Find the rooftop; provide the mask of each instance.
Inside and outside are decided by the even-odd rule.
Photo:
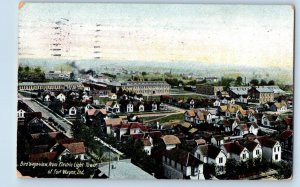
[[[110,164],[106,163],[101,166],[99,166],[99,170],[100,170],[106,175],[110,177],[108,178],[115,179],[136,179],[147,180],[154,179],[156,178],[147,173],[140,168],[133,164],[132,164],[130,159],[124,159],[126,160],[112,161],[111,163],[110,176],[109,173],[109,165]]]

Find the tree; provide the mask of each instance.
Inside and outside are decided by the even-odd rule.
[[[255,86],[259,85],[259,81],[257,79],[253,79],[250,81],[250,85],[251,83],[254,87]]]
[[[261,79],[260,85],[263,86],[267,85],[267,82],[263,79]]]
[[[275,84],[274,80],[270,80],[268,83],[268,85],[275,85]]]
[[[243,78],[239,76],[236,78],[235,85],[237,86],[241,86],[243,82]]]
[[[239,174],[239,169],[238,171],[239,166],[235,159],[228,159],[226,162],[225,168],[226,170],[226,174],[229,179],[233,178],[234,177]]]
[[[142,76],[146,76],[148,74],[146,72],[142,72]]]

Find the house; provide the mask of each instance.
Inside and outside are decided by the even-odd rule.
[[[50,102],[51,101],[50,98],[51,97],[50,94],[46,94],[43,99],[44,102]]]
[[[77,112],[77,111],[76,107],[72,106],[74,107],[69,108],[69,116],[76,116]]]
[[[273,128],[277,126],[280,121],[280,119],[278,115],[268,114],[263,114],[261,122],[263,126],[272,127],[273,127]]]
[[[212,145],[207,145],[207,144],[205,145],[198,145],[194,151],[194,156],[200,160],[205,163],[212,164],[215,166],[215,171],[217,175],[226,174],[225,167],[227,159],[225,152],[219,148]]]
[[[25,118],[25,115],[26,111],[22,109],[20,109],[17,111],[17,115],[18,119],[23,118]]]
[[[151,108],[152,106],[152,111],[157,111],[157,104],[156,103],[152,103]]]
[[[107,118],[105,119],[106,133],[109,135],[113,134],[114,137],[116,137],[116,133],[114,131],[115,128],[121,125],[123,120],[121,119],[123,118]]]
[[[270,138],[271,137],[259,137],[255,140],[262,145],[262,154],[263,158],[269,162],[273,162],[272,163],[276,162],[280,162],[281,160],[281,146],[280,142]]]
[[[244,147],[246,147],[249,152],[249,158],[254,160],[257,159],[261,160],[262,158],[262,149],[261,145],[257,142],[253,141],[246,141],[243,143]]]
[[[189,107],[190,109],[194,108],[195,104],[195,101],[192,99],[189,103]]]
[[[145,110],[144,104],[140,103],[138,107],[138,111],[140,112],[144,112]]]
[[[196,114],[194,110],[189,110],[185,112],[184,115],[184,119],[185,121],[193,123],[195,118]]]
[[[249,150],[245,147],[241,145],[238,141],[234,141],[234,142],[225,143],[221,148],[226,154],[227,158],[231,158],[236,160],[238,162],[244,162],[248,160],[250,156],[249,154]]]
[[[173,135],[165,135],[161,137],[162,140],[166,147],[166,150],[170,150],[174,148],[177,148],[175,147],[179,144],[181,144],[181,142],[177,136]]]
[[[130,101],[127,105],[126,112],[129,113],[133,112],[133,105]]]
[[[216,146],[220,146],[224,144],[224,137],[226,136],[222,135],[213,135],[211,139],[211,143]]]
[[[106,111],[114,113],[120,113],[120,106],[117,102],[113,101],[108,101],[106,104]]]
[[[214,101],[213,104],[214,107],[218,107],[222,105],[221,104],[220,99],[219,101],[218,99]]]
[[[143,147],[144,151],[148,154],[146,155],[151,155],[152,147],[153,149],[153,144],[151,140],[150,141],[151,137],[147,138],[142,138],[141,140],[143,144]]]
[[[276,112],[286,112],[288,110],[287,105],[285,102],[276,103],[278,102],[275,103],[270,107],[271,111]]]
[[[225,105],[229,104],[229,103],[228,99],[224,97],[221,101],[221,103]]]
[[[280,135],[280,142],[282,149],[288,150],[289,151],[293,151],[293,131],[291,130],[284,130]]]
[[[236,136],[243,136],[249,133],[249,130],[247,124],[245,122],[238,120],[240,119],[235,119],[232,125],[232,127],[233,135]]]
[[[166,178],[171,179],[193,179],[197,180],[204,179],[203,170],[203,162],[198,159],[191,153],[184,150],[178,149],[173,149],[171,150],[167,150],[163,153],[162,160],[164,170],[164,174]]]
[[[196,116],[194,118],[194,123],[198,125],[202,123],[208,122],[206,123],[212,123],[212,116],[210,112],[202,110],[196,110],[198,111],[194,111],[196,112]]]
[[[236,117],[237,111],[238,111],[243,108],[239,105],[235,105],[229,104],[227,105],[225,105],[218,107],[218,115],[221,116],[225,116],[226,118],[235,117]]]
[[[247,122],[247,125],[249,133],[251,133],[255,135],[257,135],[259,130],[259,128],[257,124],[258,123],[252,122]]]
[[[59,93],[56,97],[56,99],[60,100],[61,102],[65,102],[66,98],[66,97],[63,93]]]
[[[69,158],[71,154],[75,159],[77,159],[81,161],[85,161],[90,159],[89,158],[86,153],[86,149],[84,145],[84,142],[73,139],[67,138],[68,139],[64,139],[59,142],[65,149],[60,155],[59,154],[58,160],[61,161],[65,158]],[[57,145],[53,147],[53,150],[55,150],[59,144],[55,144]]]

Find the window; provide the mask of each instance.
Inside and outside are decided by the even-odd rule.
[[[223,163],[223,157],[220,157],[219,159],[219,163]]]
[[[224,166],[219,166],[219,171],[222,172],[224,171]]]
[[[246,159],[246,154],[243,154],[242,158],[243,156],[243,159]]]
[[[278,153],[280,151],[280,147],[278,147]]]
[[[275,154],[275,160],[278,160],[278,154]]]
[[[260,151],[258,150],[256,150],[256,155],[259,155],[260,153]]]
[[[276,151],[276,147],[275,146],[273,150],[274,150],[275,153]]]

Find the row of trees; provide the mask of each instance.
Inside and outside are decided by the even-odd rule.
[[[39,67],[32,68],[28,66],[24,66],[20,65],[18,71],[18,80],[21,82],[30,82],[44,82],[45,80],[45,74],[43,70]]]

